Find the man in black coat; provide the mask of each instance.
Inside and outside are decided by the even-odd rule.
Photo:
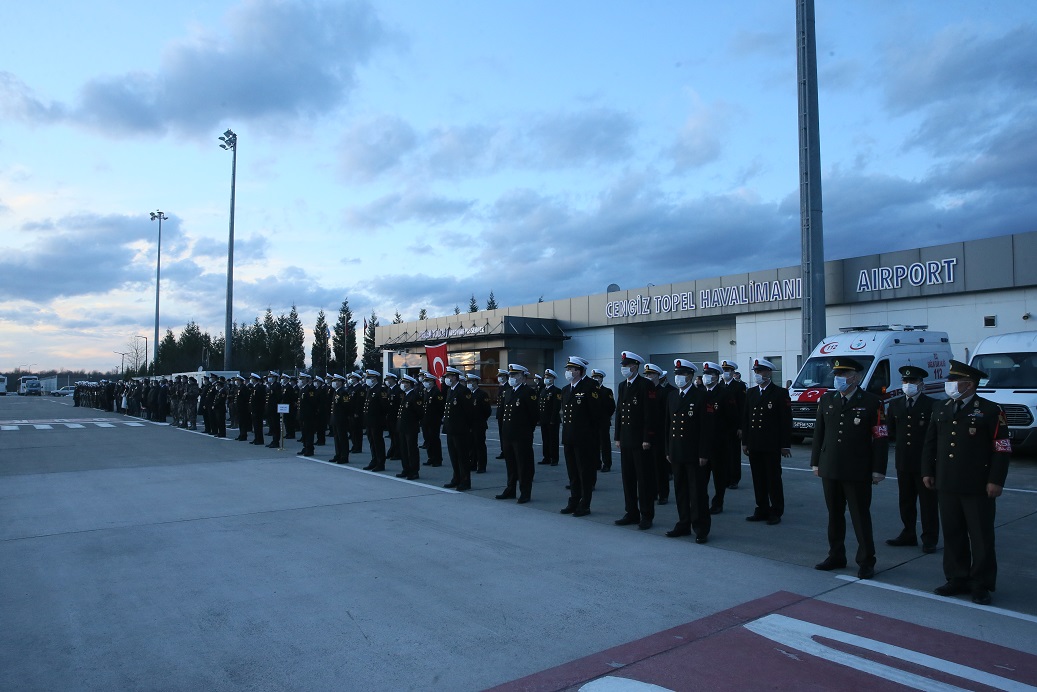
[[[276,372],[270,372],[267,377],[267,388],[266,399],[264,409],[268,425],[268,432],[271,437],[271,442],[266,446],[269,448],[279,448],[281,441],[281,418],[277,411],[277,406],[281,403],[282,393],[282,389],[279,380],[279,374]]]
[[[657,429],[657,405],[655,388],[651,381],[641,375],[639,370],[645,361],[641,356],[628,350],[620,353],[621,372],[625,380],[620,383],[616,399],[616,412],[614,440],[621,453],[621,470],[624,495],[625,515],[613,523],[619,526],[637,524],[640,530],[650,529],[654,520],[656,495],[656,469],[653,444],[662,444]]]
[[[352,412],[350,428],[351,453],[362,453],[364,432],[364,405],[367,389],[363,382],[362,373],[354,372],[347,376],[347,381],[354,393],[351,397],[352,405]]]
[[[652,446],[650,453],[654,461],[656,480],[656,497],[659,505],[667,504],[669,498],[671,470],[666,454],[664,433],[666,422],[666,403],[668,395],[675,388],[665,379],[668,373],[659,366],[652,363],[646,363],[643,369],[644,376],[650,380],[655,388],[654,427],[659,433],[659,443]]]
[[[689,536],[694,529],[697,543],[706,543],[711,527],[711,516],[708,509],[708,461],[703,448],[703,433],[708,432],[704,421],[705,393],[694,384],[697,367],[689,360],[677,358],[674,362],[675,382],[676,386],[668,395],[665,409],[666,415],[666,426],[665,433],[667,456],[673,470],[675,502],[677,506],[678,520],[674,528],[665,534],[669,537]]]
[[[502,440],[507,471],[507,487],[495,499],[514,499],[518,488],[518,503],[522,504],[531,501],[531,491],[535,466],[533,451],[533,437],[539,414],[538,400],[532,386],[526,383],[530,373],[524,366],[516,364],[508,364],[509,386],[502,408]]]
[[[264,445],[264,435],[263,431],[264,415],[267,403],[267,389],[260,376],[256,373],[252,373],[250,379],[251,390],[250,395],[249,407],[252,425],[252,429],[254,437],[250,444],[259,445]]]
[[[488,454],[486,444],[487,422],[491,413],[491,407],[489,401],[489,395],[480,386],[480,377],[474,373],[468,373],[467,378],[467,386],[472,395],[473,405],[473,424],[469,444],[470,464],[477,474],[486,473]]]
[[[237,419],[239,434],[235,439],[238,441],[247,441],[248,434],[252,426],[251,422],[249,405],[251,393],[251,389],[245,384],[245,378],[240,375],[236,375],[234,379],[237,383],[237,387],[235,395],[235,409],[237,413]]]
[[[703,362],[703,382],[705,389],[703,393],[704,408],[702,412],[703,425],[710,433],[708,446],[703,446],[701,450],[702,455],[710,460],[706,468],[706,486],[710,473],[713,478],[714,496],[707,511],[712,514],[718,514],[723,511],[726,492],[730,484],[731,457],[731,442],[738,446],[737,432],[741,424],[741,412],[734,391],[722,383],[722,367],[718,362]]]
[[[791,457],[792,420],[791,403],[788,391],[771,381],[774,364],[765,359],[755,359],[753,367],[756,386],[747,391],[742,420],[742,450],[749,459],[756,503],[754,513],[745,519],[751,522],[765,521],[771,525],[779,524],[784,511],[784,500],[781,463],[781,457]]]
[[[509,381],[509,375],[507,370],[498,369],[497,383],[498,383],[495,413],[495,417],[498,429],[498,438],[501,445],[501,449],[497,459],[505,459],[503,444],[503,424],[502,420],[503,410],[503,406],[507,392],[510,388]]]
[[[561,389],[556,386],[557,374],[551,369],[546,369],[543,379],[543,384],[538,392],[539,410],[539,423],[541,430],[543,460],[539,464],[555,466],[559,464],[559,433],[561,422],[561,412],[562,396]]]
[[[936,491],[925,487],[922,478],[921,468],[923,447],[935,400],[922,391],[925,378],[930,375],[925,369],[915,366],[907,365],[900,368],[903,396],[892,400],[887,407],[887,426],[889,438],[895,445],[895,464],[897,475],[900,514],[904,528],[896,538],[886,540],[886,544],[892,546],[918,546],[916,527],[920,507],[922,548],[925,553],[935,552],[939,537],[939,514]]]
[[[402,470],[396,477],[411,480],[419,480],[420,460],[418,442],[419,427],[423,412],[421,389],[414,377],[405,374],[400,378],[399,389],[399,403],[396,409],[396,442],[402,465]]]
[[[570,356],[565,369],[565,376],[568,383],[561,393],[562,444],[569,481],[570,495],[566,506],[560,512],[581,517],[589,514],[599,461],[598,449],[601,415],[601,394],[597,383],[586,376],[589,361],[579,356]]]
[[[319,414],[319,404],[316,392],[312,382],[312,377],[306,373],[300,373],[298,383],[298,402],[297,406],[302,445],[302,449],[296,454],[307,457],[313,456],[314,452],[315,437]]]
[[[348,464],[350,451],[349,442],[349,424],[352,390],[346,386],[346,380],[341,374],[334,374],[332,380],[332,388],[330,418],[335,452],[330,461],[339,464]]]
[[[455,367],[447,367],[443,379],[445,390],[445,397],[442,422],[442,428],[447,438],[447,447],[452,469],[452,477],[444,487],[463,491],[471,489],[471,474],[469,445],[474,418],[474,405],[471,392],[461,380],[465,375]]]
[[[442,443],[440,435],[445,402],[445,397],[436,379],[431,373],[425,372],[422,382],[423,390],[422,396],[423,414],[421,422],[423,438],[425,442],[426,452],[426,465],[433,467],[441,467],[443,458],[442,451]]]
[[[738,414],[738,426],[734,439],[728,442],[728,489],[737,489],[741,480],[742,469],[741,464],[742,451],[740,442],[742,435],[741,425],[744,419],[744,410],[748,386],[739,378],[735,377],[738,367],[737,363],[731,360],[723,360],[720,362],[721,368],[721,383],[734,398]]]
[[[888,459],[888,437],[882,402],[877,396],[860,389],[864,366],[856,360],[840,356],[833,360],[834,386],[819,399],[813,434],[811,462],[815,474],[821,478],[828,514],[828,533],[829,551],[825,560],[815,565],[816,569],[826,571],[845,567],[847,563],[845,545],[846,522],[845,515],[848,508],[858,544],[856,559],[860,580],[874,577],[875,551],[870,509],[873,487],[885,478]]]
[[[363,470],[380,472],[385,470],[385,435],[389,405],[389,391],[381,381],[381,373],[369,368],[365,373],[365,384],[367,388],[364,398],[363,407],[363,421],[371,451],[371,461]]]
[[[1007,475],[1011,450],[1007,422],[999,405],[976,395],[976,387],[986,374],[959,361],[951,360],[946,390],[951,400],[935,405],[923,450],[922,473],[926,487],[937,491],[940,516],[944,533],[943,568],[947,583],[935,589],[936,594],[947,596],[971,592],[973,603],[987,606],[991,601],[990,592],[995,591],[997,570],[994,524],[997,498],[1001,495]]]
[[[602,369],[592,369],[590,375],[592,380],[598,385],[600,402],[599,408],[600,418],[598,436],[598,451],[600,458],[598,469],[603,472],[610,472],[612,464],[612,448],[611,427],[616,407],[614,394],[611,388],[605,386],[604,381],[606,374]]]
[[[397,434],[397,425],[399,410],[401,403],[400,399],[402,392],[400,384],[400,378],[395,374],[390,372],[385,375],[385,385],[388,392],[389,407],[387,413],[387,419],[389,423],[387,432],[389,443],[386,458],[390,460],[402,460],[399,450]]]
[[[281,388],[281,395],[280,404],[289,404],[289,413],[285,414],[284,423],[285,430],[284,435],[285,439],[296,440],[296,431],[298,416],[298,389],[287,373],[282,373],[280,382]]]

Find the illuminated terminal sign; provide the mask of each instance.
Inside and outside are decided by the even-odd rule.
[[[955,266],[959,260],[955,258],[946,258],[938,261],[916,262],[909,265],[900,264],[860,270],[856,289],[858,293],[870,291],[899,289],[906,283],[916,287],[955,283]]]
[[[456,338],[477,335],[486,332],[486,326],[484,326],[466,328],[464,327],[435,329],[421,332],[416,338],[419,341],[424,341],[438,339]]]
[[[802,299],[802,278],[777,281],[750,282],[735,285],[702,290],[685,292],[650,296],[646,295],[637,295],[625,300],[605,302],[606,319],[656,314],[665,314],[702,309],[722,308],[728,306]]]

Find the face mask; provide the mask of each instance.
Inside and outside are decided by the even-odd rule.
[[[473,382],[474,383],[469,383],[467,386],[470,391],[475,392],[478,388],[478,384]]]
[[[544,381],[546,386],[553,386],[555,382],[555,378],[546,378]]]
[[[849,388],[849,384],[847,378],[843,376],[834,376],[833,388],[839,392],[845,392]]]
[[[622,376],[626,379],[630,378],[633,371],[631,367],[621,366],[621,372]]]
[[[332,388],[336,390],[340,388],[340,382],[336,380],[331,384]]]
[[[909,397],[915,397],[919,392],[919,385],[915,383],[904,383],[902,388],[905,395]]]
[[[960,398],[961,394],[959,390],[959,385],[957,381],[946,381],[945,384],[945,392],[949,398],[957,400],[956,399]]]
[[[301,387],[305,386],[305,380],[300,379],[297,382],[298,387],[303,388]]]
[[[763,374],[755,373],[753,377],[755,384],[762,387],[765,383],[769,382],[769,378],[764,377]]]
[[[604,379],[595,377],[596,378],[591,378],[599,385],[597,386],[602,386],[603,384],[603,380]]]
[[[413,386],[409,383],[401,383],[400,387],[403,392],[406,393],[410,391],[412,387]]]
[[[369,387],[374,387],[375,385],[375,380],[372,378],[366,378],[365,380],[365,384]]]
[[[683,389],[688,385],[688,377],[684,375],[675,375],[674,380],[675,383],[678,388]]]
[[[706,387],[711,386],[715,383],[715,376],[711,374],[706,374],[702,377],[703,383]]]
[[[433,382],[431,380],[427,380],[423,382],[423,385],[426,390],[431,390],[433,386]]]
[[[564,371],[564,376],[566,380],[570,382],[574,379],[574,375],[573,371],[567,370]]]
[[[519,385],[519,381],[518,378],[512,377],[511,376],[508,380],[508,384],[513,388],[517,387]]]
[[[725,371],[722,373],[722,377],[725,382],[729,382],[731,381],[733,377],[733,373],[729,371]]]
[[[444,377],[443,380],[444,385],[449,388],[452,388],[456,382],[453,377]]]
[[[508,383],[508,378],[504,376],[498,376],[497,380],[499,385],[503,385]]]

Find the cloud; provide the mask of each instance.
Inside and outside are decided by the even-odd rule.
[[[734,108],[729,104],[719,101],[709,105],[702,104],[697,98],[692,113],[687,119],[682,129],[666,153],[673,163],[674,173],[680,173],[702,167],[719,159],[722,153],[724,137],[729,129],[731,119],[734,114]]]
[[[163,133],[170,129],[188,133],[204,133],[228,119],[261,121],[303,118],[332,112],[346,100],[354,88],[356,70],[368,61],[375,50],[391,41],[387,31],[369,4],[362,2],[317,2],[313,0],[246,0],[226,14],[227,35],[208,34],[171,43],[165,48],[159,70],[96,78],[83,85],[76,105],[46,104],[9,72],[0,74],[0,106],[6,114],[34,122],[69,120],[113,136]]]
[[[346,179],[364,182],[374,180],[382,174],[398,166],[404,156],[413,150],[417,142],[417,136],[412,127],[400,118],[395,116],[381,116],[362,120],[352,124],[343,134],[340,150],[340,165]]]
[[[366,205],[349,209],[345,215],[348,226],[364,229],[388,227],[412,221],[433,225],[438,225],[461,218],[474,206],[474,201],[451,199],[414,191],[394,193],[381,197]]]

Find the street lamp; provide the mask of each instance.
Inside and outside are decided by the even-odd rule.
[[[155,317],[154,334],[155,352],[153,362],[157,361],[157,350],[159,342],[159,302],[160,280],[161,252],[161,241],[162,221],[169,219],[162,211],[158,210],[149,214],[152,221],[158,220],[159,224],[157,261],[156,274],[156,286]]]
[[[126,352],[112,352],[114,353],[122,356],[122,358],[120,368],[120,374],[123,374],[125,369],[125,358]]]
[[[231,370],[232,346],[233,335],[232,328],[233,311],[232,307],[233,295],[233,266],[235,195],[236,171],[237,135],[229,129],[218,139],[223,143],[219,144],[222,149],[232,151],[232,171],[230,205],[226,303],[225,338],[224,370]]]
[[[147,373],[147,364],[148,342],[148,337],[140,335],[135,335],[134,339],[135,338],[143,338],[145,341],[145,352],[144,356],[145,356],[144,360],[145,370],[144,375],[148,374]],[[135,369],[139,369],[139,364],[135,366]]]

